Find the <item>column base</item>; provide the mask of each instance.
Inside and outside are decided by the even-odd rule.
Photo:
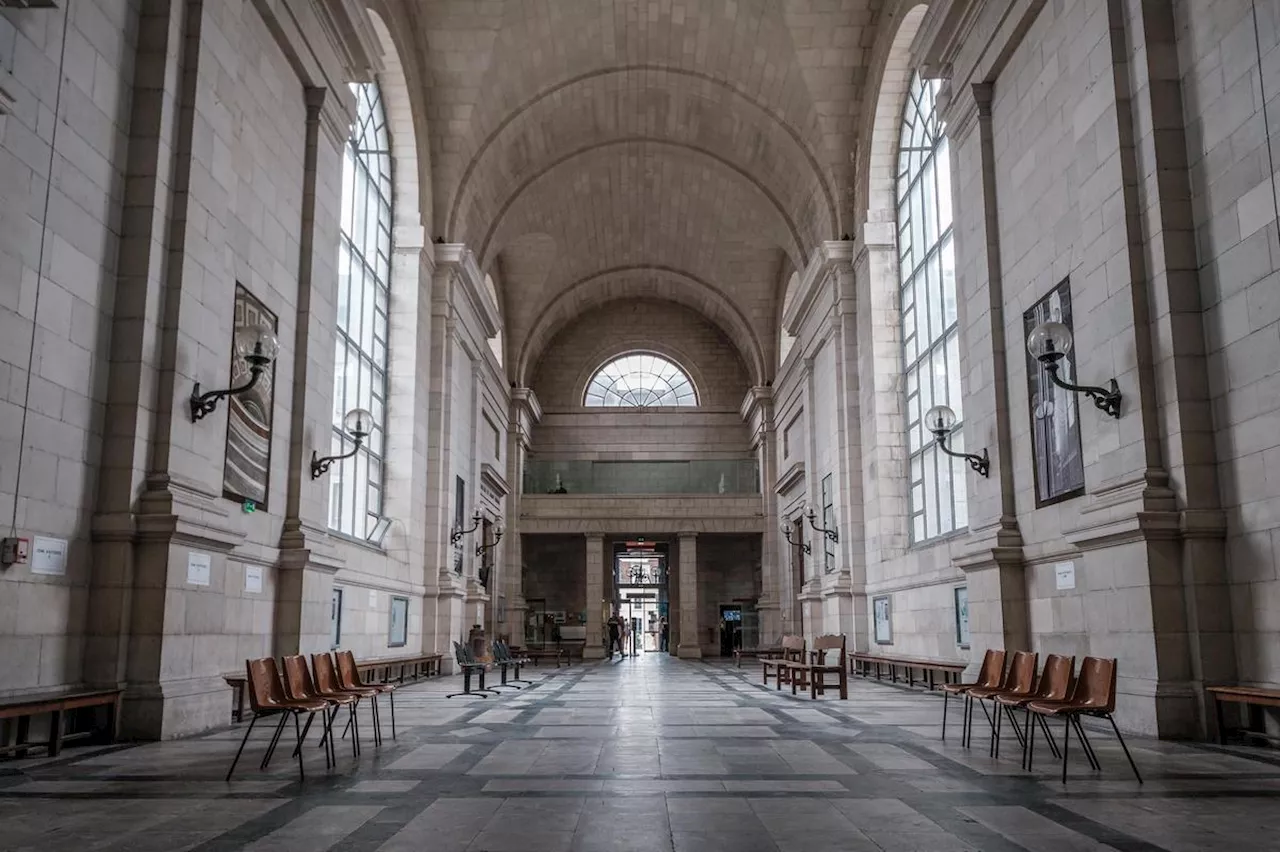
[[[124,694],[121,718],[121,734],[123,739],[163,740],[188,736],[228,725],[230,721],[230,691],[222,677],[217,676],[130,685]]]
[[[701,659],[703,655],[701,647],[696,645],[678,645],[676,656],[682,659]]]

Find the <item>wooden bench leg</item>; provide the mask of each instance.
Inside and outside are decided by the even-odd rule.
[[[1226,736],[1225,721],[1223,709],[1223,702],[1215,698],[1215,710],[1218,729],[1218,742],[1221,746],[1226,744]]]
[[[30,716],[20,716],[17,721],[15,746],[23,746],[29,741]],[[15,752],[15,756],[20,759],[26,757],[28,749],[24,748],[18,748]]]
[[[48,753],[50,757],[57,757],[61,750],[63,739],[63,731],[64,725],[63,718],[63,714],[61,710],[54,710],[51,714]]]

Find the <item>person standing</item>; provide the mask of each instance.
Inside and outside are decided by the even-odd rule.
[[[609,641],[608,650],[608,659],[612,659],[615,646],[616,646],[620,655],[624,653],[622,647],[621,640],[623,625],[623,621],[616,606],[607,622],[608,637]]]
[[[666,653],[669,649],[669,625],[666,616],[660,618],[660,643],[659,650]]]

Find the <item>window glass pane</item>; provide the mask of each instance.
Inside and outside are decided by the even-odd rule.
[[[370,434],[354,457],[335,464],[330,468],[331,486],[330,527],[347,535],[365,536],[369,522],[382,512],[381,472],[386,411],[383,402],[388,356],[388,311],[392,216],[391,210],[390,151],[384,111],[376,83],[351,85],[357,101],[357,118],[344,152],[342,183],[343,187],[337,309],[338,342],[335,360],[333,421],[333,453],[340,456],[354,446],[342,429],[346,413],[356,407],[370,409],[374,420]]]
[[[911,475],[910,495],[912,542],[921,542],[963,527],[967,523],[964,466],[937,451],[933,438],[920,421],[922,414],[936,403],[949,404],[962,419],[960,364],[955,262],[952,242],[951,171],[949,149],[935,103],[937,83],[913,76],[900,131],[897,184],[901,295],[901,328],[906,383],[904,404]],[[949,446],[956,446],[954,435]]]
[[[631,353],[617,358],[600,368],[588,385],[583,403],[587,407],[611,406],[630,407],[672,406],[697,406],[697,397],[691,381],[681,368],[664,357],[648,353]]]

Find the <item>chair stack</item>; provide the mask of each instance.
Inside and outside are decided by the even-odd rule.
[[[229,781],[258,719],[279,715],[279,722],[260,764],[260,769],[267,769],[290,718],[295,722],[295,747],[292,756],[298,759],[300,779],[305,780],[302,747],[317,713],[321,714],[323,733],[320,746],[325,748],[326,769],[336,764],[332,725],[342,707],[348,708],[347,727],[341,736],[351,731],[353,755],[358,756],[361,748],[357,709],[361,701],[368,699],[374,724],[375,746],[382,743],[381,726],[377,698],[385,693],[390,696],[393,740],[395,736],[394,684],[366,684],[360,681],[353,654],[349,651],[339,651],[335,655],[312,654],[310,669],[304,655],[284,656],[279,667],[273,657],[246,661],[246,685],[253,716],[226,776]],[[304,726],[300,721],[303,713],[308,714]]]
[[[1023,767],[1029,772],[1032,767],[1036,728],[1042,731],[1055,758],[1062,759],[1062,781],[1066,784],[1070,733],[1075,730],[1086,758],[1094,770],[1100,770],[1100,764],[1080,718],[1085,715],[1108,719],[1139,784],[1143,780],[1113,717],[1116,700],[1117,670],[1116,659],[1085,657],[1080,667],[1079,676],[1075,675],[1075,658],[1052,654],[1047,656],[1043,669],[1037,675],[1038,655],[1028,651],[1016,651],[1006,670],[1006,651],[993,649],[986,652],[977,681],[970,683],[945,684],[943,688],[944,700],[942,738],[946,738],[947,700],[952,695],[963,697],[962,746],[972,745],[973,707],[980,706],[990,725],[989,755],[998,759],[1002,719],[1008,719],[1023,750]],[[1060,751],[1048,725],[1050,718],[1064,719],[1063,742]],[[1020,726],[1016,713],[1020,709],[1024,711],[1024,721]],[[992,702],[992,712],[988,711],[985,703]]]

